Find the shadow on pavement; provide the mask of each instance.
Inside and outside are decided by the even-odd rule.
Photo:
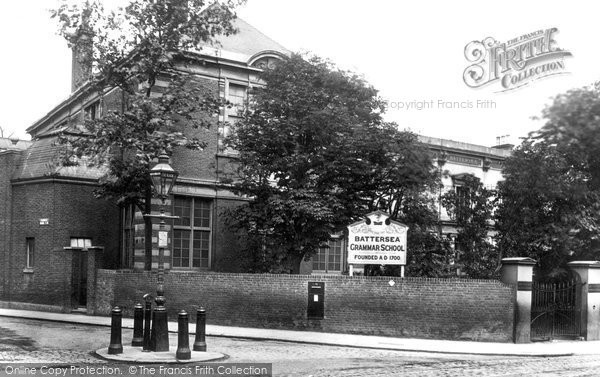
[[[33,339],[19,335],[18,333],[13,330],[1,327],[0,328],[0,351],[4,351],[13,349],[17,347],[27,351],[35,351],[37,348],[36,343]]]

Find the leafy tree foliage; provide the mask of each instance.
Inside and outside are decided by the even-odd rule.
[[[498,258],[495,248],[488,240],[494,206],[493,200],[495,195],[495,191],[485,188],[480,179],[473,175],[467,174],[461,177],[461,185],[456,187],[456,190],[445,193],[442,197],[442,203],[449,215],[456,223],[458,231],[455,245],[458,265],[470,278],[489,278],[493,276],[498,265]]]
[[[436,209],[437,204],[433,190],[437,185],[424,190],[422,188],[408,192],[400,203],[401,210],[395,219],[403,223],[409,227],[407,238],[407,263],[405,272],[407,276],[442,277],[450,277],[456,274],[456,268],[449,263],[449,254],[451,250],[449,240],[438,233],[439,215]],[[382,269],[379,265],[366,265],[366,275],[400,276],[401,271],[400,266],[386,266]]]
[[[600,136],[600,98],[595,88],[581,88],[557,96],[552,104],[541,113],[547,122],[539,132],[530,136],[505,163],[506,181],[500,186],[498,218],[499,246],[504,256],[528,256],[537,260],[540,274],[546,277],[558,276],[565,273],[565,263],[575,259],[598,259],[600,174],[599,146]]]
[[[258,271],[297,272],[302,259],[314,255],[333,233],[343,231],[346,226],[372,210],[381,209],[388,211],[394,219],[409,219],[418,208],[426,208],[426,203],[420,194],[432,187],[436,178],[426,147],[420,144],[413,133],[398,131],[397,126],[383,121],[384,102],[377,96],[377,92],[359,76],[338,69],[332,64],[317,57],[306,59],[299,55],[294,55],[261,74],[265,87],[256,89],[242,120],[235,125],[231,146],[239,152],[240,166],[235,186],[238,193],[249,196],[250,202],[229,214],[230,225],[245,232],[247,249],[253,268]]]
[[[590,190],[588,178],[574,167],[557,147],[542,140],[530,140],[524,142],[505,163],[505,173],[506,179],[499,187],[499,202],[497,227],[499,232],[498,244],[503,256],[527,256],[537,260],[541,275],[550,277],[565,274],[564,266],[568,261],[578,258],[588,259],[597,257],[593,251],[597,242],[598,232],[598,192]]]
[[[204,0],[131,0],[125,7],[109,13],[103,9],[102,2],[94,0],[80,5],[63,4],[51,14],[57,19],[60,33],[79,56],[81,65],[89,68],[87,90],[96,91],[101,97],[107,90],[117,87],[123,92],[124,102],[122,109],[111,109],[99,119],[89,119],[65,135],[63,142],[69,146],[65,156],[65,163],[77,163],[85,156],[86,163],[107,166],[108,171],[96,193],[101,197],[115,198],[120,204],[135,203],[145,214],[150,211],[151,184],[148,175],[151,162],[164,150],[170,155],[176,147],[183,146],[195,149],[203,148],[204,142],[193,129],[210,126],[221,105],[218,95],[197,83],[176,65],[186,54],[200,45],[213,43],[215,35],[235,33],[231,22],[235,18],[234,7],[240,2],[232,0],[208,5]],[[157,96],[156,85],[162,81],[168,84]],[[146,230],[151,233],[150,219],[147,219]],[[152,245],[148,241],[146,246],[147,255]],[[146,240],[152,240],[148,233]]]
[[[545,124],[535,138],[543,140],[550,145],[554,146],[560,155],[564,156],[567,163],[573,165],[573,170],[585,175],[589,187],[595,190],[600,188],[600,87],[597,83],[596,87],[586,87],[569,91],[555,97],[553,103],[542,111],[542,118],[546,120]]]

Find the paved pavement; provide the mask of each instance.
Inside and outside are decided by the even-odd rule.
[[[229,358],[215,363],[228,365],[242,363],[257,364],[272,364],[274,377],[364,377],[381,376],[424,377],[452,377],[481,376],[508,377],[596,377],[600,375],[600,355],[580,355],[561,357],[494,356],[413,352],[288,342],[273,340],[257,340],[210,336],[206,338],[208,349],[226,354]],[[38,320],[2,317],[0,321],[0,377],[4,368],[20,364],[74,365],[107,366],[120,368],[123,376],[133,375],[127,368],[141,364],[122,363],[96,358],[90,351],[108,347],[110,327]],[[125,343],[131,339],[133,330],[123,329],[123,339]],[[176,375],[172,373],[144,373],[147,377]],[[170,343],[173,347],[177,342],[177,334],[170,333]],[[177,367],[181,365],[161,363],[148,366]],[[212,363],[191,363],[192,365],[216,364]]]
[[[546,357],[581,355],[600,355],[600,341],[559,341],[522,344],[439,340],[403,338],[315,332],[265,329],[207,325],[206,330],[206,335],[211,336],[237,338],[257,340],[275,340],[288,342],[390,350],[450,354]],[[110,326],[111,319],[107,317],[64,313],[54,313],[9,309],[0,309],[0,316],[9,317],[35,319],[49,321],[102,326]],[[123,318],[123,327],[133,329],[133,319]],[[177,329],[177,322],[169,322],[169,331],[175,333]],[[190,334],[195,333],[195,325],[190,323]]]

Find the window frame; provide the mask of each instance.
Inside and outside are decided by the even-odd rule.
[[[33,270],[35,263],[35,238],[33,237],[26,237],[25,243],[26,247],[25,264],[25,269],[28,270]]]
[[[101,100],[97,100],[84,107],[83,112],[83,121],[100,119],[101,117]]]
[[[312,273],[325,274],[342,274],[345,270],[345,252],[346,240],[344,237],[337,235],[331,237],[328,241],[328,247],[320,248],[316,255],[311,258],[312,268]],[[330,252],[334,247],[331,243],[339,242],[339,255],[340,259],[339,264],[339,269],[330,269],[330,264],[333,264],[337,262],[329,262]],[[325,270],[319,269],[315,269],[315,263],[320,263],[313,259],[320,254],[321,250],[324,250],[324,255]]]
[[[85,248],[92,247],[93,243],[92,242],[92,238],[88,237],[71,236],[70,239],[70,247],[75,248]],[[82,241],[82,245],[81,246],[80,241]],[[74,243],[73,241],[75,241],[75,245]]]
[[[232,81],[226,78],[223,91],[223,98],[227,101],[231,102],[232,106],[230,107],[224,105],[223,114],[223,121],[218,130],[218,143],[219,153],[236,155],[238,152],[231,148],[227,148],[224,144],[225,140],[231,133],[231,129],[235,123],[241,119],[240,113],[248,106],[249,96],[251,87],[249,83],[238,81]],[[233,96],[236,98],[241,98],[241,101],[232,102],[229,100],[232,98],[231,91],[232,87],[238,87],[243,90],[244,94],[243,96]]]
[[[171,269],[180,270],[210,270],[212,262],[212,257],[213,217],[213,208],[214,202],[210,198],[194,196],[174,195],[172,202],[172,213],[176,215],[175,205],[176,206],[177,199],[183,199],[190,202],[189,213],[189,225],[185,225],[177,224],[178,219],[173,220],[172,242],[171,255]],[[189,232],[187,257],[188,261],[187,266],[175,266],[175,254],[176,242],[175,231],[185,231]],[[207,258],[202,258],[202,247],[200,251],[199,266],[194,266],[194,241],[198,241],[202,242],[201,238],[197,240],[193,237],[196,233],[200,234],[205,233],[208,235]],[[198,203],[206,203],[208,211],[208,226],[196,226],[194,213]],[[203,265],[203,261],[206,261],[206,266]],[[179,259],[186,259],[182,257]]]
[[[122,207],[120,212],[121,224],[121,268],[133,268],[135,261],[135,218],[136,208],[135,204],[130,204]]]

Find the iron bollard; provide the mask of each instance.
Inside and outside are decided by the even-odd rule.
[[[132,340],[131,345],[135,347],[139,346],[143,346],[144,342],[143,334],[144,308],[141,303],[137,303],[134,307],[134,325],[133,336]]]
[[[189,340],[188,315],[185,310],[181,310],[178,315],[178,347],[176,353],[176,358],[179,360],[187,360],[191,359],[191,352],[189,346]]]
[[[206,315],[206,310],[202,307],[197,310],[196,333],[195,341],[193,345],[193,351],[201,351],[206,352],[207,348],[205,340]]]
[[[121,341],[122,313],[122,309],[116,306],[112,309],[111,316],[111,339],[110,344],[108,348],[108,354],[118,354],[123,353],[123,347]]]
[[[146,294],[143,296],[145,301],[144,318],[144,323],[143,346],[143,351],[151,351],[153,347],[152,348],[151,341],[151,324],[152,306],[152,302],[153,298],[150,294]]]

